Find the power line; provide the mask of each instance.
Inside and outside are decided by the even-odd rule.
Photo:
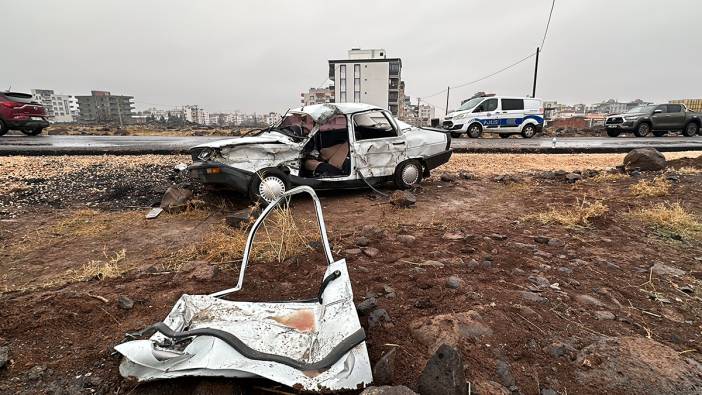
[[[554,7],[555,5],[555,0],[553,0],[552,3],[546,27],[542,41],[540,46],[541,50],[543,50],[544,44],[546,39],[550,24]]]
[[[491,77],[508,70],[514,67],[535,56],[535,54],[533,53],[525,57],[497,71],[472,81],[454,86],[451,87],[452,89],[461,88],[484,80]]]

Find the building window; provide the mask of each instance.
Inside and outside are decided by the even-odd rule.
[[[340,78],[339,82],[340,96],[340,102],[343,102],[342,103],[347,101],[346,96],[347,87],[346,80],[346,65],[340,65]]]
[[[389,71],[391,75],[398,75],[400,72],[400,64],[397,62],[393,62],[389,64]]]
[[[360,64],[355,64],[354,67],[354,101],[355,103],[359,103],[361,98],[361,69]]]

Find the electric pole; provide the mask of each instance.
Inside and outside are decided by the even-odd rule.
[[[538,71],[539,57],[540,49],[541,48],[537,47],[536,52],[535,64],[534,75],[533,87],[532,94],[532,98],[536,98],[536,93],[537,77]]]
[[[449,101],[450,90],[450,87],[451,86],[447,87],[447,93],[446,102],[445,115],[449,114],[448,113]]]

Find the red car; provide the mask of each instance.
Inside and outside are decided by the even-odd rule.
[[[34,136],[40,134],[44,128],[49,126],[48,115],[44,106],[32,100],[32,95],[30,94],[11,92],[0,92],[0,136],[4,135],[10,130],[19,130],[27,135]]]

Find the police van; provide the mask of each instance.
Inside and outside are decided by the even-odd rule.
[[[525,138],[530,138],[543,129],[544,123],[544,110],[542,100],[536,98],[496,96],[495,95],[475,97],[463,102],[459,108],[446,116],[442,123],[443,128],[451,132],[452,137],[460,137],[463,133],[472,138],[478,138],[484,133],[498,133],[500,137],[506,138],[514,134],[520,134]]]

